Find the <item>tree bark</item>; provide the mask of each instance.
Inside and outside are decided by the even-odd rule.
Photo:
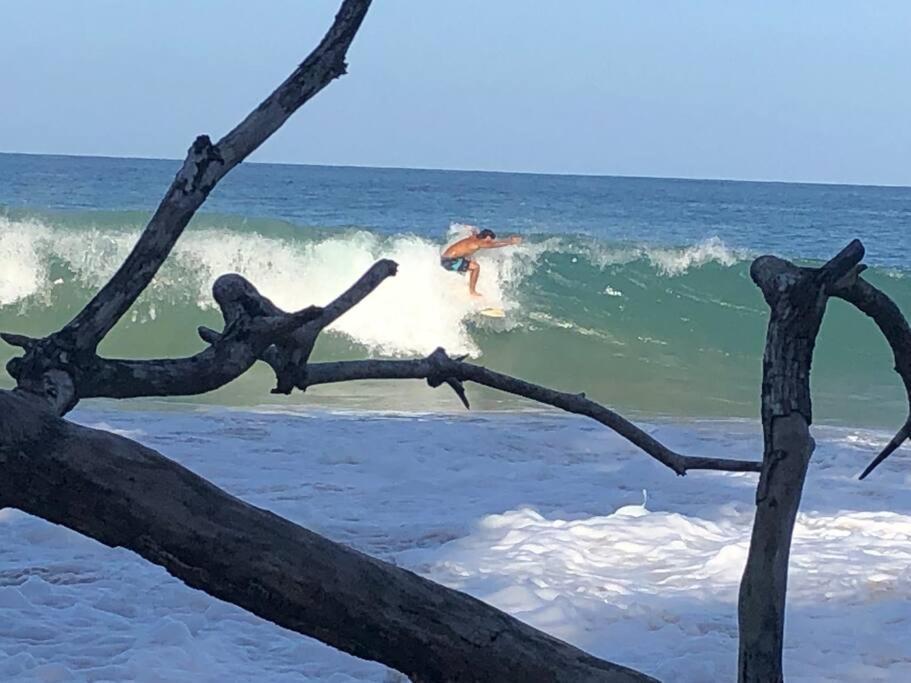
[[[579,393],[561,392],[513,377],[458,359],[451,359],[441,347],[424,359],[408,360],[375,360],[311,363],[306,366],[306,374],[299,380],[301,388],[328,383],[369,379],[424,379],[433,387],[449,381],[464,400],[463,382],[469,381],[558,408],[567,412],[588,417],[608,427],[649,455],[681,476],[692,470],[707,470],[749,472],[758,472],[761,466],[759,462],[686,455],[674,451],[619,414]]]
[[[23,357],[9,370],[17,380],[17,390],[33,394],[61,414],[71,410],[79,400],[79,388],[74,380],[79,368],[92,361],[99,343],[127,311],[152,280],[195,213],[219,181],[283,125],[294,112],[331,82],[346,72],[346,54],[369,8],[371,0],[343,0],[333,23],[321,42],[278,88],[214,146],[207,135],[199,136],[192,145],[182,166],[134,248],[114,275],[64,328],[40,340],[31,340]]]
[[[331,27],[320,43],[291,74],[288,78],[233,129],[213,145],[208,136],[199,136],[192,145],[182,166],[134,249],[111,279],[58,335],[76,348],[93,350],[149,284],[198,208],[202,205],[217,183],[284,124],[299,108],[335,79],[346,73],[346,54],[371,4],[371,0],[344,0]]]
[[[763,365],[761,410],[764,438],[763,462],[756,497],[756,513],[748,556],[740,589],[738,614],[740,631],[738,673],[739,683],[780,683],[783,679],[782,655],[788,568],[791,540],[806,474],[815,444],[809,432],[812,416],[810,389],[810,371],[816,339],[825,310],[829,288],[851,271],[862,259],[864,251],[859,241],[854,241],[821,269],[799,268],[784,260],[769,256],[759,258],[751,266],[751,275],[771,309]]]
[[[861,268],[837,282],[831,289],[831,295],[847,301],[873,320],[890,346],[893,353],[895,371],[899,374],[904,386],[909,405],[909,416],[891,440],[861,474],[859,478],[864,479],[880,464],[904,443],[911,434],[911,327],[899,308],[884,292],[859,277]]]
[[[656,680],[646,675],[596,658],[531,627],[478,600],[331,541],[271,513],[241,501],[156,452],[117,435],[74,425],[10,391],[0,391],[0,471],[0,508],[11,506],[67,527],[110,546],[127,548],[165,569],[190,586],[237,605],[286,628],[308,635],[353,655],[382,662],[418,681],[541,681],[643,683]]]

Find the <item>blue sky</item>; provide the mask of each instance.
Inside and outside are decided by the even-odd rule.
[[[664,1],[376,0],[349,55],[350,72],[303,109],[253,157],[261,161],[602,174],[759,179],[911,185],[911,3],[905,0],[785,2]],[[268,93],[318,41],[338,7],[335,0],[206,1],[202,0],[6,0],[0,30],[1,151],[181,158],[196,133],[222,134]]]

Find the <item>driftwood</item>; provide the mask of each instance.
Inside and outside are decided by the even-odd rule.
[[[42,411],[12,392],[1,392],[0,411],[5,416],[0,434],[0,502],[68,527],[110,546],[126,547],[164,568],[188,585],[235,604],[284,627],[313,637],[359,657],[378,660],[418,680],[516,680],[645,682],[655,679],[598,659],[522,623],[485,603],[326,539],[269,512],[243,502],[154,451],[117,435],[75,425]]]
[[[813,352],[829,296],[840,296],[875,320],[893,349],[897,369],[911,398],[911,334],[906,319],[888,297],[860,277],[864,246],[856,239],[821,268],[802,268],[773,256],[762,257],[753,262],[750,275],[762,292],[771,312],[763,363],[761,410],[764,438],[763,464],[756,495],[757,509],[747,562],[741,584],[738,610],[740,630],[738,677],[742,683],[775,683],[783,680],[782,655],[789,552],[795,520],[809,463],[815,444],[808,430],[812,422],[810,375]],[[862,475],[863,479],[908,437],[908,421]]]
[[[6,366],[18,383],[14,391],[0,391],[0,507],[15,507],[108,544],[131,549],[196,588],[355,655],[380,661],[419,680],[653,681],[649,676],[596,658],[524,624],[489,605],[342,546],[233,497],[161,455],[128,439],[73,424],[61,418],[83,398],[198,394],[223,386],[244,372],[261,356],[277,368],[278,390],[306,364],[318,333],[396,271],[392,261],[380,261],[344,294],[324,308],[311,307],[295,313],[282,312],[239,274],[222,275],[212,289],[225,321],[222,332],[199,329],[209,348],[189,358],[139,361],[100,358],[95,349],[150,282],[194,214],[220,179],[272,134],[300,106],[345,71],[345,55],[369,7],[370,0],[345,0],[325,38],[294,72],[238,126],[215,144],[203,135],[194,142],[179,172],[129,256],[111,279],[65,327],[41,339],[5,332],[1,338],[25,351]]]
[[[371,0],[344,0],[331,27],[320,43],[280,86],[231,131],[213,145],[208,136],[200,136],[193,143],[182,166],[134,248],[113,277],[62,330],[26,346],[24,338],[3,337],[6,341],[26,348],[26,356],[8,369],[17,380],[17,388],[42,398],[60,415],[75,406],[79,396],[66,376],[76,374],[80,366],[90,362],[99,343],[127,311],[156,274],[192,217],[219,181],[283,125],[294,112],[332,81],[346,72],[345,55],[369,8]]]
[[[911,403],[911,329],[892,300],[860,277],[863,247],[856,241],[821,269],[800,268],[774,257],[757,258],[751,272],[771,308],[762,387],[762,413],[765,441],[762,463],[678,454],[617,413],[581,395],[555,391],[447,355],[442,348],[421,359],[312,363],[310,357],[318,334],[396,272],[396,263],[382,259],[332,303],[288,313],[278,308],[239,274],[224,274],[212,286],[224,320],[223,330],[198,329],[208,348],[188,358],[146,360],[110,359],[97,356],[97,346],[151,281],[194,214],[220,179],[280,127],[295,110],[345,71],[344,57],[370,5],[370,0],[345,0],[325,38],[284,83],[232,131],[215,144],[203,135],[194,142],[180,171],[124,265],[64,328],[40,339],[5,332],[0,337],[25,351],[6,366],[18,383],[13,391],[0,391],[0,507],[13,506],[111,545],[131,549],[196,588],[355,655],[380,661],[418,680],[651,681],[643,674],[596,658],[528,626],[482,602],[335,543],[275,515],[242,502],[161,455],[126,438],[73,424],[61,418],[82,399],[201,394],[229,383],[261,360],[275,370],[277,394],[328,383],[369,379],[420,379],[435,387],[447,384],[468,408],[465,383],[474,382],[593,419],[610,428],[680,476],[699,469],[760,472],[755,526],[740,598],[740,681],[781,681],[781,653],[789,546],[802,486],[812,451],[809,375],[816,335],[830,295],[849,301],[875,321],[891,345]],[[863,475],[896,449],[911,433],[911,417]]]

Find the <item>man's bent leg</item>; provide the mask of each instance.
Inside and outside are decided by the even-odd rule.
[[[481,296],[476,289],[476,285],[479,278],[480,268],[476,261],[470,261],[468,266],[469,270],[469,291],[472,296]]]

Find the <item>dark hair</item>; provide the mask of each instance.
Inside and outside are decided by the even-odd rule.
[[[495,239],[496,235],[492,230],[488,229],[484,229],[478,233],[478,237],[482,239]]]

